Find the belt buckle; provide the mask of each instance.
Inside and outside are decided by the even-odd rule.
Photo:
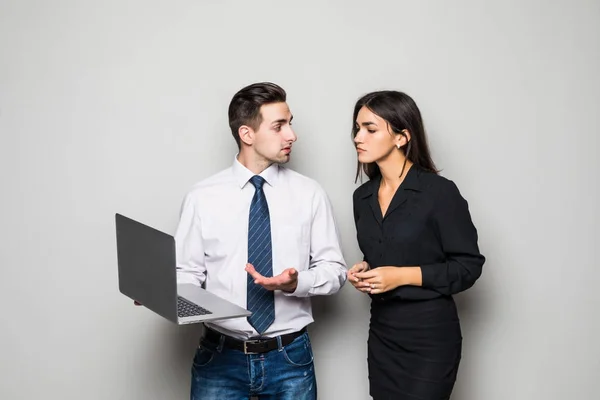
[[[260,343],[260,340],[248,340],[243,342],[243,350],[244,354],[259,354],[255,352],[249,352],[247,349],[247,345],[250,344],[255,344]]]

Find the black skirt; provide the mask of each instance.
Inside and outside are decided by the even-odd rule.
[[[462,339],[460,324],[454,300],[450,297],[441,297],[432,300],[416,301],[405,301],[394,299],[380,301],[374,300],[371,305],[371,317],[368,344],[368,365],[370,388],[370,393],[374,400],[440,400],[449,399],[454,386],[461,357]]]

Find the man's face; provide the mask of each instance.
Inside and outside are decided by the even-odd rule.
[[[297,137],[291,126],[291,122],[293,117],[286,102],[280,102],[262,105],[260,111],[262,118],[262,122],[258,129],[254,131],[254,137],[253,148],[256,154],[270,163],[287,163],[290,159],[292,144],[296,141]]]

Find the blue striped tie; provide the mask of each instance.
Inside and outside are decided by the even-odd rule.
[[[262,177],[255,175],[250,180],[256,190],[250,206],[248,233],[248,262],[252,264],[258,273],[266,277],[272,277],[272,250],[270,220],[268,205],[262,187],[265,181]],[[275,315],[273,291],[268,290],[254,283],[252,276],[248,274],[247,289],[247,309],[253,313],[247,319],[259,334],[263,334],[273,322]]]

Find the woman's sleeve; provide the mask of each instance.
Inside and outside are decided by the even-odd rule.
[[[467,202],[460,193],[457,187],[452,181],[444,180],[434,208],[434,215],[435,227],[446,257],[445,262],[421,265],[422,277],[422,286],[436,291],[445,295],[452,295],[470,288],[481,275],[485,257],[479,252],[477,231],[472,221]]]

